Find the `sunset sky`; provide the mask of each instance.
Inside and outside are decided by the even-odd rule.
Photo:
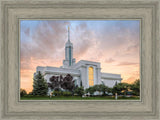
[[[103,72],[121,74],[122,82],[126,82],[131,83],[139,78],[139,40],[140,36],[139,31],[139,24],[140,24],[138,20],[114,20],[96,21],[98,20],[92,21],[87,20],[77,21],[58,21],[52,20],[54,21],[48,20],[22,20],[20,23],[20,29],[21,51],[21,88],[25,89],[28,93],[32,90],[33,78],[33,74],[36,70],[36,66],[49,66],[58,67],[62,66],[62,63],[65,56],[65,44],[68,38],[67,35],[67,26],[70,25],[70,39],[73,44],[73,57],[76,58],[76,63],[80,60],[96,61],[101,63],[101,71]]]

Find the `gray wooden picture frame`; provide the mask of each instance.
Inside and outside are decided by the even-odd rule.
[[[159,102],[160,98],[159,85],[160,87],[159,60],[159,49],[160,45],[159,38],[159,13],[160,0],[139,0],[135,1],[131,0],[113,0],[115,1],[107,0],[66,0],[52,0],[48,1],[36,0],[0,0],[1,13],[0,15],[1,19],[0,29],[1,27],[0,38],[0,46],[1,50],[0,65],[1,72],[0,73],[0,83],[1,87],[0,92],[0,96],[1,100],[0,105],[1,112],[0,113],[0,120],[13,119],[11,120],[26,119],[53,119],[57,120],[62,119],[78,120],[83,119],[83,120],[98,119],[130,119],[139,120],[143,119],[148,120],[152,119],[159,120],[160,118]],[[45,101],[41,100],[37,101],[20,101],[19,98],[20,53],[19,28],[19,21],[23,19],[34,19],[75,20],[90,20],[127,19],[133,19],[140,20],[141,24],[140,28],[141,33],[140,58],[140,65],[141,95],[141,99],[137,101],[132,100],[128,101],[84,101]]]

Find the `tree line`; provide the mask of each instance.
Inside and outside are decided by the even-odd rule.
[[[56,96],[61,95],[65,96],[76,95],[83,96],[81,95],[87,94],[88,96],[88,94],[92,96],[95,92],[99,92],[103,96],[109,95],[109,93],[112,93],[114,96],[117,92],[118,95],[127,95],[127,92],[131,92],[133,96],[134,95],[139,96],[140,94],[140,81],[138,78],[133,84],[123,83],[116,83],[113,88],[109,88],[109,87],[103,84],[100,84],[92,86],[86,89],[84,89],[82,85],[82,83],[80,87],[79,88],[76,84],[75,86],[75,81],[74,81],[72,76],[69,74],[68,74],[64,77],[60,75],[61,76],[52,76],[49,81],[47,84],[47,82],[44,78],[40,71],[34,78],[33,84],[33,88],[32,92],[28,93],[31,95],[47,95],[48,91],[48,87],[52,92],[53,90],[52,94],[53,94]],[[20,92],[20,96],[23,96],[27,94],[27,92],[23,89],[21,89]]]

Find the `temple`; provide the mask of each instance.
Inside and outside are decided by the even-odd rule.
[[[68,74],[70,74],[75,82],[75,85],[82,86],[84,87],[84,89],[97,84],[104,84],[109,87],[113,87],[116,84],[120,83],[122,79],[120,74],[106,73],[101,72],[101,64],[98,62],[83,60],[81,60],[76,63],[76,59],[74,58],[73,57],[73,44],[71,43],[70,36],[70,29],[68,26],[68,39],[65,45],[65,59],[63,60],[63,64],[61,67],[43,66],[37,66],[36,71],[34,74],[35,75],[40,71],[44,76],[44,77],[49,83],[49,79],[53,76],[57,76],[61,75],[64,76]]]

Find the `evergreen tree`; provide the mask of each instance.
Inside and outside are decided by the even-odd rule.
[[[33,88],[33,95],[47,95],[48,90],[48,86],[46,81],[40,71],[39,71],[37,75],[34,77]]]

